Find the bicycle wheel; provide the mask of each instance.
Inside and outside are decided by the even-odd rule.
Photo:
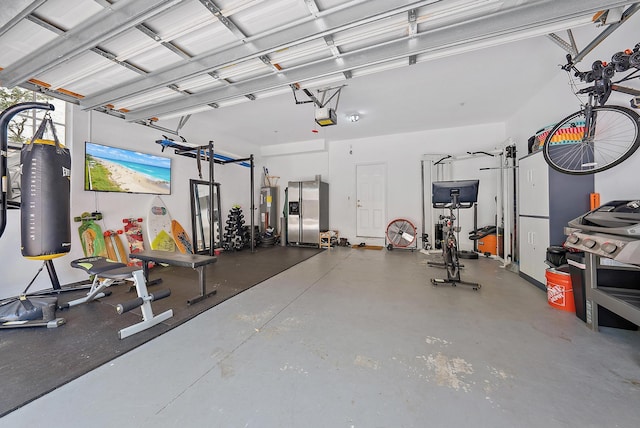
[[[447,243],[446,241],[447,249],[445,263],[448,275],[448,279],[459,280],[459,263],[457,245],[455,235],[451,234],[452,235],[447,237]]]
[[[544,158],[551,168],[560,172],[572,175],[587,175],[607,170],[621,163],[635,152],[640,144],[639,122],[640,116],[634,111],[624,107],[616,106],[595,106],[593,110],[592,132],[585,132],[585,116],[584,111],[577,112],[560,121],[547,135],[543,148]]]

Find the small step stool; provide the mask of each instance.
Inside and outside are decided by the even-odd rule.
[[[329,230],[327,231],[323,231],[319,232],[319,248],[324,248],[331,249],[331,240],[332,236],[335,236],[336,240],[338,240],[339,232],[336,230]]]

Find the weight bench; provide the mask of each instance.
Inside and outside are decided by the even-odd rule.
[[[143,267],[144,277],[148,280],[150,262],[161,263],[182,267],[189,267],[197,271],[199,276],[200,294],[186,302],[190,305],[198,302],[217,293],[217,289],[206,293],[206,277],[205,266],[217,262],[217,257],[213,256],[194,254],[185,254],[173,252],[150,250],[146,250],[141,252],[135,253],[135,257],[143,262]]]
[[[89,274],[94,276],[91,286],[85,297],[80,298],[64,303],[58,305],[58,309],[62,310],[110,295],[111,291],[103,291],[108,287],[119,281],[131,278],[131,271],[127,265],[119,262],[114,262],[102,257],[87,257],[75,260],[70,263],[71,267],[81,269]],[[108,276],[100,274],[111,271]]]
[[[170,309],[154,317],[151,302],[167,297],[171,294],[170,290],[161,290],[153,294],[148,293],[145,276],[142,270],[136,266],[128,266],[122,263],[110,261],[102,256],[80,258],[71,262],[72,267],[81,269],[94,276],[93,284],[86,296],[59,306],[61,309],[68,308],[106,296],[112,293],[103,291],[117,281],[128,280],[134,282],[138,296],[139,297],[117,305],[116,309],[118,314],[122,314],[141,306],[143,321],[120,330],[117,335],[122,339],[147,329],[173,316],[173,311]]]

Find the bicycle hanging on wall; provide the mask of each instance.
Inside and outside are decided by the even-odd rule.
[[[575,91],[576,95],[588,95],[587,100],[578,111],[568,116],[555,125],[546,137],[543,147],[544,158],[550,167],[562,173],[573,175],[587,175],[607,170],[621,163],[633,154],[640,144],[640,115],[630,108],[614,105],[605,105],[613,91],[632,95],[631,107],[636,108],[640,107],[640,90],[620,85],[620,83],[640,78],[640,42],[632,50],[628,49],[614,54],[610,62],[594,61],[590,70],[585,72],[578,70],[572,60],[571,55],[567,55],[567,64],[561,67],[566,71],[574,73],[574,77],[594,85]],[[630,72],[616,81],[612,80],[616,73]]]
[[[455,226],[456,218],[454,214],[454,210],[462,208],[471,208],[477,201],[479,180],[461,180],[457,181],[440,181],[432,183],[432,201],[433,207],[437,209],[449,208],[449,215],[444,215],[440,217],[443,222],[443,238],[442,242],[443,262],[442,267],[446,268],[447,279],[432,278],[431,283],[435,286],[441,284],[449,284],[456,287],[459,284],[469,286],[476,290],[481,288],[481,284],[461,280],[460,272],[459,251],[457,242],[456,233],[460,230],[459,226]]]

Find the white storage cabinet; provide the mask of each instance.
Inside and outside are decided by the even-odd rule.
[[[577,176],[560,173],[550,168],[544,159],[542,152],[538,151],[520,159],[518,171],[518,218],[519,266],[520,276],[546,291],[545,273],[547,266],[545,262],[547,248],[552,245],[561,245],[565,242],[564,228],[570,220],[590,211],[589,197],[593,190],[593,175]]]

